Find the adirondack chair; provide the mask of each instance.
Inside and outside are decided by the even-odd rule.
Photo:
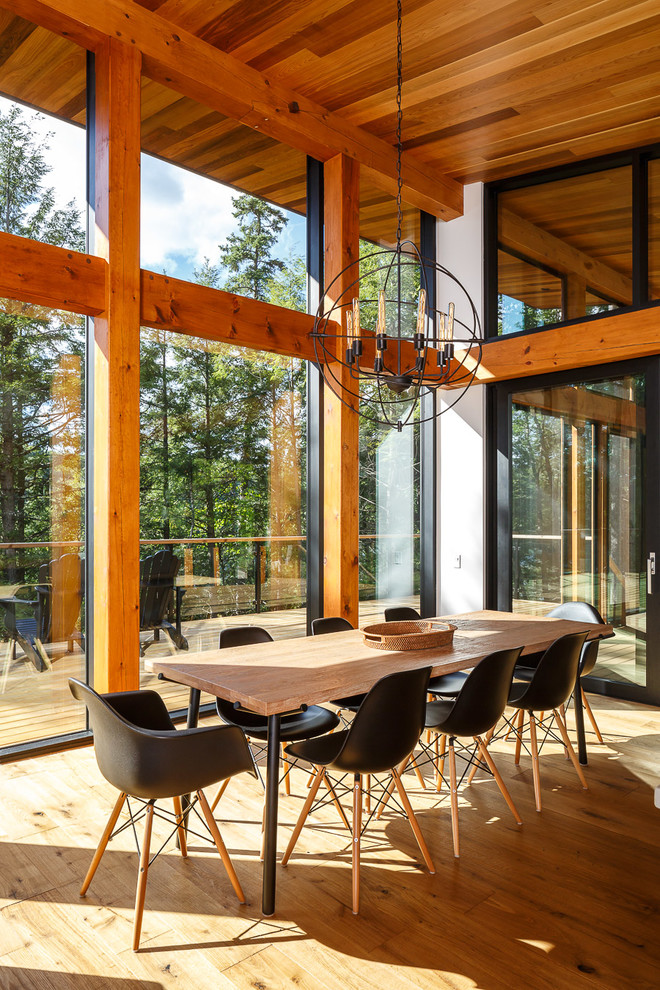
[[[55,657],[49,656],[44,645],[48,643],[67,643],[66,653],[72,652],[74,641],[78,642],[84,651],[84,635],[76,628],[80,615],[84,584],[84,563],[78,554],[69,553],[40,566],[38,577],[39,583],[33,588],[37,598],[27,600],[14,596],[0,600],[9,637],[0,687],[0,693],[5,690],[10,664],[16,657],[16,645],[20,645],[26,660],[30,661],[38,672],[48,669]],[[31,615],[20,615],[29,610]]]
[[[175,588],[174,582],[180,566],[180,559],[173,554],[171,550],[163,550],[143,559],[140,563],[140,631],[153,630],[154,637],[141,643],[139,655],[143,656],[148,648],[159,640],[160,630],[164,631],[175,648],[188,650],[188,642],[181,632],[180,621],[180,598],[184,590]],[[175,590],[178,598],[176,611],[177,618],[175,627],[168,619],[168,614],[172,604]]]

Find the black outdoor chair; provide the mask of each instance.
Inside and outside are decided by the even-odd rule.
[[[189,820],[192,813],[208,828],[240,903],[245,903],[245,897],[203,790],[210,785],[245,771],[254,772],[253,762],[244,734],[238,727],[222,726],[176,730],[161,697],[154,690],[132,691],[100,695],[79,680],[69,679],[72,695],[87,706],[94,735],[95,756],[102,775],[120,791],[80,891],[81,897],[86,893],[110,839],[143,817],[145,821],[144,837],[140,857],[134,921],[133,950],[138,951],[149,866],[159,853],[150,860],[150,845],[154,813],[172,825],[172,836],[177,833],[182,857],[187,857],[186,833],[190,831]],[[124,802],[128,802],[130,820],[115,830]],[[173,798],[174,813],[161,807],[155,812],[156,800]],[[181,797],[194,791],[196,797],[183,810]],[[131,798],[139,805],[134,811],[131,807]],[[201,808],[203,819],[197,810],[197,803]]]
[[[187,650],[190,644],[181,633],[180,622],[180,605],[177,601],[177,621],[174,627],[168,618],[174,603],[175,581],[180,565],[180,559],[167,548],[147,557],[140,561],[140,631],[153,630],[154,634],[153,639],[141,643],[140,654],[144,655],[147,649],[159,640],[160,631],[165,631],[169,641],[175,649]]]
[[[16,644],[20,646],[26,659],[40,672],[50,668],[52,660],[45,648],[46,643],[67,643],[67,652],[72,652],[74,641],[78,642],[83,652],[85,648],[84,636],[77,627],[80,616],[84,585],[84,562],[78,554],[69,553],[52,560],[39,568],[38,583],[33,589],[37,597],[29,600],[15,596],[0,599],[0,605],[4,610],[4,619],[9,637],[0,687],[0,693],[4,691],[11,663],[16,657]],[[19,614],[27,610],[31,612],[29,616]]]
[[[486,763],[517,823],[521,825],[521,819],[482,736],[496,726],[505,709],[512,681],[514,668],[522,648],[497,651],[485,657],[467,676],[458,696],[452,701],[435,701],[427,705],[425,727],[436,734],[436,751],[423,743],[423,748],[436,769],[438,791],[444,780],[444,761],[446,746],[448,739],[453,846],[455,858],[459,856],[458,797],[455,743],[457,737],[472,737],[475,747],[461,746],[461,753],[468,760],[460,782],[471,768],[468,784],[472,782],[475,773],[482,761]],[[441,738],[441,749],[437,751],[437,737]]]
[[[543,734],[541,747],[547,738],[562,742],[584,788],[589,787],[570,741],[564,720],[560,709],[568,700],[574,688],[579,664],[587,633],[581,632],[566,635],[556,640],[543,654],[529,682],[519,681],[513,683],[507,704],[519,710],[517,724],[507,720],[516,737],[516,748],[515,763],[519,763],[521,747],[523,743],[524,713],[529,712],[530,747],[525,749],[530,753],[532,760],[536,810],[541,811],[539,752],[536,712],[551,712],[552,714],[538,721],[538,728]],[[554,732],[553,723],[558,727],[561,738]]]
[[[357,915],[359,908],[359,891],[360,842],[364,828],[362,822],[362,777],[368,774],[384,793],[386,787],[373,776],[387,772],[391,775],[427,867],[431,873],[436,872],[397,768],[411,753],[418,741],[424,724],[425,702],[430,667],[389,674],[375,684],[367,694],[350,727],[341,731],[287,746],[285,751],[287,755],[312,763],[317,767],[313,782],[282,860],[282,865],[286,866],[308,815],[312,809],[321,783],[324,779],[336,803],[336,786],[344,786],[341,781],[333,784],[326,771],[330,769],[352,775],[352,787],[345,787],[353,796],[352,856],[352,911]],[[341,810],[342,820],[347,824],[345,813]]]
[[[582,601],[568,601],[557,606],[547,613],[547,617],[553,617],[582,622],[587,622],[604,624],[604,620],[598,610],[589,603]],[[600,640],[586,640],[582,649],[579,664],[579,670],[580,680],[591,673],[597,661]],[[516,679],[530,681],[543,654],[537,653],[522,657],[515,671]],[[586,711],[599,743],[603,743],[603,739],[584,689],[581,684],[581,702]]]
[[[282,744],[300,740],[304,740],[330,732],[340,723],[339,717],[333,712],[320,706],[302,706],[299,710],[282,716],[280,726],[280,736]],[[256,761],[267,745],[268,729],[267,717],[235,706],[232,702],[217,697],[216,705],[219,716],[228,724],[239,726],[251,740],[257,740],[263,744],[255,754],[255,766],[259,767]],[[272,642],[272,638],[266,629],[256,626],[234,626],[221,630],[219,637],[219,649],[228,648]],[[284,778],[286,794],[290,793],[289,774],[292,764],[287,760]]]
[[[440,697],[455,697],[463,687],[469,672],[459,671],[431,678],[429,682],[429,694]],[[417,620],[422,618],[417,610],[409,606],[395,606],[384,609],[385,622],[398,621]]]

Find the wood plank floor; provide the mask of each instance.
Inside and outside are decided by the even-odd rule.
[[[134,954],[130,947],[137,860],[129,831],[113,840],[85,899],[77,893],[116,793],[99,775],[91,747],[0,766],[0,989],[5,990],[206,990],[337,990],[414,990],[656,990],[660,983],[660,809],[653,808],[653,788],[660,780],[660,711],[591,696],[606,744],[599,747],[590,734],[589,790],[584,792],[558,746],[542,753],[543,812],[535,813],[529,759],[515,769],[509,743],[495,743],[499,766],[524,820],[516,827],[492,780],[478,780],[460,794],[461,859],[452,857],[448,795],[422,789],[408,773],[409,792],[437,867],[433,877],[420,868],[409,825],[392,809],[364,840],[361,914],[351,916],[350,848],[333,807],[322,810],[303,833],[288,868],[279,867],[277,917],[261,918],[259,846],[262,793],[256,781],[247,777],[232,781],[216,813],[249,902],[239,908],[216,855],[197,839],[183,862],[171,841],[150,870],[141,952]],[[295,769],[291,797],[281,797],[279,849],[283,849],[306,792],[306,773]]]

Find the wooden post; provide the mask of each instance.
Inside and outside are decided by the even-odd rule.
[[[105,314],[95,319],[94,348],[94,597],[95,607],[94,640],[95,688],[104,691],[132,689],[139,687],[139,471],[140,189],[140,107],[141,55],[135,48],[109,37],[96,50],[96,173],[95,253],[106,259],[108,270]]]
[[[565,277],[564,287],[563,308],[563,319],[567,320],[579,318],[586,316],[586,290],[587,292],[586,280],[578,275],[570,274]]]
[[[359,434],[357,414],[342,403],[326,385],[324,391],[324,615],[345,616],[355,627],[358,623],[359,577],[358,562],[359,540],[358,501],[359,471]],[[326,162],[324,167],[325,227],[325,284],[329,285],[342,269],[359,258],[359,165],[342,154]],[[343,384],[355,391],[355,384],[346,371],[335,364],[333,371]],[[337,287],[337,297],[357,275],[355,268]],[[344,391],[344,398],[354,407],[356,400]]]

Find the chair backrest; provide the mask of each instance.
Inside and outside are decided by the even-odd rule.
[[[249,625],[244,625],[225,628],[219,633],[219,648],[230,648],[248,645],[254,645],[273,641],[273,637],[269,634],[267,630],[261,627]]]
[[[60,642],[68,639],[73,632],[80,615],[84,584],[84,563],[78,554],[67,553],[41,566],[39,572],[39,583],[36,587],[39,605],[37,617],[37,635],[43,642]]]
[[[568,601],[557,606],[547,613],[548,617],[555,617],[578,621],[604,624],[604,620],[598,610],[592,605],[583,601]],[[584,643],[580,660],[580,675],[584,676],[592,671],[597,660],[599,640],[589,640]]]
[[[171,601],[175,581],[180,565],[180,559],[168,549],[156,552],[140,561],[140,628],[145,629],[153,628],[162,624]]]
[[[518,706],[530,710],[548,710],[557,708],[568,700],[575,685],[580,657],[587,633],[580,632],[566,635],[554,641],[542,656],[524,695],[517,702]]]
[[[424,725],[427,687],[432,667],[428,667],[393,673],[382,678],[370,689],[354,718],[348,731],[344,745],[333,765],[340,769],[355,773],[376,773],[389,770],[410,755],[419,740]]]
[[[386,622],[395,621],[403,621],[420,619],[421,617],[420,613],[412,607],[408,606],[398,606],[394,607],[389,607],[384,609],[384,617]]]
[[[73,697],[86,704],[94,737],[95,755],[100,771],[107,780],[120,790],[132,795],[147,797],[156,796],[153,790],[158,790],[162,776],[167,769],[163,765],[162,751],[158,746],[158,739],[151,734],[154,730],[160,732],[176,731],[161,697],[155,691],[123,692],[104,697],[82,682],[73,678],[68,681]]]
[[[498,651],[483,658],[476,667],[472,669],[458,695],[452,708],[444,720],[442,731],[449,735],[466,736],[476,736],[486,732],[497,724],[506,706],[516,663],[521,653],[522,647]]]
[[[351,630],[355,627],[345,618],[340,616],[329,616],[313,619],[311,625],[311,629],[312,635],[326,634]]]

